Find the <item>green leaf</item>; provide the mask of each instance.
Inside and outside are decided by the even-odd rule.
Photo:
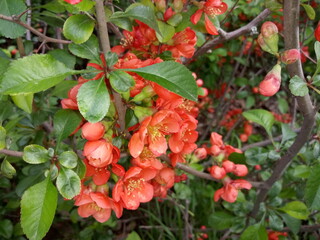
[[[0,14],[7,16],[19,15],[27,9],[26,6],[22,0],[1,0],[0,3]],[[5,36],[5,37],[14,39],[18,37],[21,37],[26,32],[25,28],[15,23],[3,20],[0,19],[0,35]],[[26,16],[28,14],[24,14],[24,16],[22,16],[21,20],[25,22]]]
[[[122,69],[122,70],[136,73],[142,77],[148,80],[155,82],[168,90],[177,94],[185,98],[193,101],[197,101],[197,86],[191,72],[183,65],[176,62],[170,61],[158,63],[150,66],[145,67],[136,69]]]
[[[134,231],[132,232],[127,236],[125,240],[141,240],[140,236]]]
[[[301,224],[301,220],[294,218],[287,214],[283,214],[281,215],[286,224],[293,233],[296,234],[299,232]]]
[[[223,211],[220,211],[210,214],[208,221],[208,226],[212,227],[215,230],[222,230],[230,228],[233,224],[235,220],[235,216]]]
[[[310,213],[309,212],[306,205],[302,202],[298,201],[293,201],[286,204],[286,205],[281,208],[278,209],[281,210],[288,214],[289,215],[295,218],[305,220],[307,219]]]
[[[282,136],[281,145],[287,141],[288,140],[295,138],[297,134],[293,131],[292,130],[288,124],[281,123]]]
[[[125,118],[125,127],[128,128],[133,126],[138,123],[139,123],[139,121],[137,117],[135,115],[133,110],[129,108],[127,108]]]
[[[5,127],[4,129],[1,125],[0,127],[0,150],[4,149],[6,146],[6,132]]]
[[[320,60],[320,42],[319,41],[315,41],[314,45],[314,49],[316,54],[317,62],[319,62]]]
[[[30,94],[25,94],[11,95],[11,97],[16,106],[17,106],[26,112],[30,114],[32,111],[32,106],[34,94],[32,93],[28,93]]]
[[[33,186],[26,190],[22,197],[21,204],[21,224],[23,231],[27,236],[29,240],[41,240],[45,236],[49,229],[53,221],[57,205],[58,194],[56,189],[52,183],[49,176],[45,180]]]
[[[77,96],[77,100],[80,112],[85,119],[92,123],[99,122],[104,118],[107,113],[110,106],[110,97],[103,78],[99,80],[90,81],[83,84],[80,88]]]
[[[90,37],[94,29],[95,23],[92,19],[85,15],[74,15],[70,17],[69,17],[64,24],[63,29],[63,33],[66,38],[73,41],[75,43],[80,44],[86,42]]]
[[[320,183],[319,185],[320,177],[320,165],[318,165],[316,166],[311,168],[311,173],[307,181],[305,192],[305,199],[308,207],[312,209],[313,210],[320,210]]]
[[[270,228],[276,231],[280,231],[282,230],[284,226],[283,225],[283,221],[274,211],[270,211],[269,214],[269,224]]]
[[[312,6],[305,4],[301,4],[304,8],[309,18],[309,19],[314,20],[316,15],[314,8]]]
[[[135,81],[131,75],[127,73],[120,70],[116,70],[111,72],[109,77],[110,83],[113,89],[118,92],[121,93],[123,93],[129,91],[131,87],[132,87],[135,85]]]
[[[56,112],[56,113],[54,117],[54,132],[57,139],[57,144],[59,144],[62,140],[66,138],[78,127],[82,120],[81,116],[76,112],[72,110],[68,109],[63,109]]]
[[[266,240],[268,239],[268,235],[266,229],[262,224],[258,223],[248,227],[241,235],[240,238],[240,240]]]
[[[80,159],[78,159],[76,168],[74,170],[80,178],[81,179],[83,179],[85,176],[86,170],[86,166],[82,160]]]
[[[63,197],[67,199],[71,199],[80,193],[81,187],[81,181],[78,175],[72,170],[65,168],[61,167],[59,174],[57,178],[56,185],[60,193]]]
[[[105,57],[106,62],[108,67],[111,68],[117,63],[118,59],[118,55],[116,53],[112,52],[108,52]]]
[[[11,221],[7,219],[3,219],[5,220],[0,221],[0,236],[1,236],[6,239],[11,239],[11,237],[13,233],[13,225]]]
[[[151,8],[138,3],[134,4],[131,5],[131,6],[127,8],[125,12],[122,16],[126,17],[130,17],[138,20],[146,24],[157,32],[161,34],[159,31],[159,30],[154,12]]]
[[[192,195],[192,191],[189,186],[183,183],[177,183],[174,185],[175,195],[178,199],[190,199],[191,195]]]
[[[175,28],[172,26],[163,22],[158,20],[157,22],[158,24],[160,34],[156,33],[156,36],[158,40],[162,43],[164,43],[168,41],[174,36],[175,32]]]
[[[66,151],[61,154],[58,159],[60,164],[65,167],[68,168],[72,169],[76,167],[78,162],[78,158],[76,153],[72,151]]]
[[[120,28],[124,29],[128,31],[132,31],[132,23],[129,18],[124,15],[126,13],[120,12],[114,12],[109,20],[111,22]]]
[[[296,75],[292,78],[290,79],[289,88],[292,94],[296,96],[302,96],[300,97],[307,95],[309,91],[307,85],[307,83],[302,79]]]
[[[1,81],[5,72],[6,72],[10,64],[10,60],[0,57],[0,84],[1,82]]]
[[[76,58],[67,51],[62,49],[56,49],[49,51],[48,54],[55,58],[57,60],[61,62],[70,69],[73,69],[76,63]]]
[[[270,9],[272,11],[276,11],[282,8],[283,7],[282,4],[281,4],[276,0],[265,0],[265,4],[266,8]]]
[[[95,2],[91,0],[83,0],[79,3],[74,5],[75,7],[79,9],[79,11],[88,11],[92,9],[95,5]]]
[[[260,125],[264,128],[265,128],[267,132],[271,137],[271,132],[272,126],[274,122],[274,118],[273,114],[268,111],[261,109],[253,109],[255,110],[251,110],[243,112],[243,116],[248,120],[256,123]]]
[[[73,74],[75,74],[79,71],[75,71],[68,68],[62,63],[53,58],[52,56],[43,54],[43,55],[34,54],[36,55],[29,56],[16,60],[11,63],[0,84],[0,91],[6,94],[16,95],[17,94],[24,94],[40,92],[52,87],[60,82],[67,76]]]
[[[310,174],[311,170],[309,166],[305,165],[299,165],[295,167],[293,172],[293,176],[295,177],[302,178],[308,178]]]
[[[5,176],[6,177],[11,179],[16,173],[16,170],[15,169],[7,159],[4,159],[1,165],[0,171],[1,169],[1,174]]]
[[[93,59],[99,61],[100,61],[99,55],[100,55],[99,47],[99,43],[97,38],[95,35],[91,35],[91,36],[88,40],[83,43],[79,44],[72,43],[68,45],[68,47],[71,52],[72,53],[77,56],[86,59]]]
[[[43,163],[49,161],[50,158],[48,154],[48,150],[41,146],[37,145],[33,144],[35,145],[29,145],[24,148],[23,156],[23,160],[28,163],[33,164],[38,164]]]

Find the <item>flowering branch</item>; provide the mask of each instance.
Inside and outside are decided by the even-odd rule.
[[[263,11],[255,18],[249,23],[246,25],[234,31],[227,33],[220,29],[219,32],[222,35],[209,41],[198,49],[195,53],[192,59],[194,59],[201,55],[205,54],[208,50],[212,49],[215,45],[223,43],[230,40],[249,33],[252,32],[253,28],[257,26],[260,22],[267,18],[271,13],[270,9],[266,9]],[[190,59],[186,61],[190,63]]]
[[[27,29],[36,35],[40,38],[40,41],[57,43],[66,44],[70,44],[71,42],[72,41],[58,39],[52,38],[45,35],[35,29],[29,25],[21,21],[19,17],[12,16],[12,17],[7,16],[0,14],[0,19],[15,23]]]
[[[293,158],[300,150],[307,141],[310,135],[314,125],[315,121],[315,111],[308,93],[303,97],[297,97],[298,108],[301,112],[304,118],[301,130],[295,140],[286,153],[278,160],[276,165],[270,178],[266,182],[267,188],[261,189],[257,197],[254,207],[252,211],[251,216],[255,217],[259,211],[260,203],[264,201],[266,197],[268,192],[275,182],[281,178],[285,171],[292,161]],[[299,38],[299,25],[300,1],[284,0],[284,33],[285,49],[300,49]],[[300,59],[298,61],[292,64],[287,65],[287,69],[290,76],[292,77],[296,75],[300,77],[301,79],[305,79]]]

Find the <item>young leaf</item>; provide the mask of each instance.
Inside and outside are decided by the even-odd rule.
[[[86,42],[79,44],[72,43],[68,45],[70,52],[79,57],[87,59],[93,59],[99,61],[100,61],[99,54],[100,56],[99,47],[99,43],[97,38],[95,35],[91,35],[91,36]]]
[[[260,223],[258,223],[251,226],[250,226],[241,234],[240,239],[241,240],[267,240],[268,238],[267,232],[265,227]]]
[[[113,89],[118,92],[121,93],[123,93],[129,91],[131,87],[132,87],[135,85],[135,81],[132,76],[127,73],[120,70],[116,70],[111,72],[109,77],[110,83]]]
[[[37,145],[33,144],[35,145],[29,145],[24,148],[23,156],[23,160],[28,163],[33,164],[38,164],[43,163],[49,161],[50,158],[48,154],[48,150],[41,146]]]
[[[23,1],[19,0],[1,0],[0,3],[0,14],[7,16],[19,15],[20,14],[24,11],[26,10],[26,6]],[[6,21],[0,19],[0,35],[5,36],[5,37],[14,39],[21,36],[25,33],[26,29],[23,27],[15,23]],[[25,15],[21,17],[23,18],[20,20],[25,21],[26,17],[26,13]]]
[[[141,240],[140,236],[134,231],[132,231],[127,237],[125,240]]]
[[[4,129],[1,125],[0,127],[0,150],[4,149],[6,146],[6,132],[5,127]]]
[[[32,106],[34,94],[32,93],[28,94],[23,94],[15,95],[11,95],[11,97],[16,106],[17,106],[26,112],[30,114],[32,111]]]
[[[175,93],[183,97],[193,101],[197,101],[197,86],[191,72],[183,65],[176,62],[170,61],[158,63],[150,66],[145,67],[136,69],[122,69],[122,70],[136,73],[142,77],[146,79],[154,82],[169,90],[170,91]]]
[[[93,123],[101,121],[107,113],[110,105],[110,97],[108,91],[104,82],[103,78],[99,80],[90,81],[83,84],[79,90],[77,97],[77,100],[80,112],[85,119]]]
[[[158,40],[162,43],[164,43],[171,39],[174,36],[175,32],[175,28],[170,25],[158,20],[157,22],[158,24],[159,30],[161,34],[161,35],[157,33],[156,35]]]
[[[23,231],[27,236],[29,240],[41,240],[45,236],[49,229],[52,223],[56,209],[57,205],[57,200],[58,196],[57,191],[50,179],[49,175],[45,180],[31,187],[25,191],[22,197],[21,204],[21,224]]]
[[[311,174],[308,179],[307,182],[305,193],[305,199],[308,206],[310,208],[314,210],[320,210],[320,188],[319,181],[320,171],[320,167],[319,165],[312,168]]]
[[[306,4],[301,4],[305,10],[309,18],[309,19],[314,20],[316,15],[315,10],[310,5]]]
[[[136,19],[146,24],[157,32],[161,34],[159,31],[156,19],[154,12],[151,8],[138,3],[134,4],[133,4],[128,8],[127,8],[125,12],[122,16],[125,17],[130,17],[134,19]]]
[[[15,169],[7,159],[4,159],[1,165],[0,171],[2,175],[6,177],[11,179],[16,173],[16,170]]]
[[[78,127],[82,120],[81,116],[76,112],[72,110],[68,109],[64,109],[57,111],[54,117],[54,132],[56,136],[57,140],[57,144],[59,144],[62,140],[66,138]]]
[[[29,56],[16,60],[11,63],[2,80],[0,83],[0,91],[4,94],[12,94],[10,95],[23,94],[34,93],[42,91],[54,86],[63,80],[68,75],[76,74],[78,72],[68,68],[62,63],[58,61],[50,55],[43,54],[41,55],[36,54]]]
[[[289,126],[288,124],[281,123],[282,136],[281,145],[288,140],[295,138],[297,134],[293,131],[292,130]]]
[[[296,75],[290,79],[289,88],[292,94],[296,96],[302,96],[300,97],[307,95],[309,91],[307,85],[307,83],[302,79]]]
[[[90,37],[94,29],[95,24],[94,20],[85,15],[74,15],[70,17],[69,17],[64,24],[63,29],[63,33],[66,38],[71,40],[75,43],[80,44],[86,42]]]
[[[60,164],[65,167],[68,168],[72,169],[76,167],[78,162],[78,158],[76,154],[72,151],[66,151],[61,154],[58,159]]]
[[[278,209],[281,210],[288,214],[289,215],[295,218],[305,220],[307,219],[310,213],[309,212],[306,206],[303,202],[297,201],[293,201],[286,204],[286,205],[281,208]]]
[[[78,175],[72,170],[62,167],[61,168],[59,174],[57,178],[56,184],[59,191],[62,196],[67,199],[70,199],[74,197],[80,193],[81,187],[81,181]]]
[[[273,114],[268,111],[261,109],[253,109],[255,110],[251,110],[243,112],[243,116],[248,120],[256,123],[260,125],[265,128],[269,135],[271,135],[271,129],[274,122],[274,118]]]

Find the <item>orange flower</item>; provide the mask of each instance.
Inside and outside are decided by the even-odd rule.
[[[137,209],[141,203],[149,202],[153,197],[153,193],[154,193],[152,185],[148,181],[155,177],[157,171],[149,168],[144,169],[137,167],[131,167],[126,173],[123,178],[118,181],[113,189],[112,195],[114,200],[121,203],[126,209],[133,210]]]
[[[218,35],[218,32],[216,28],[209,18],[210,17],[215,17],[216,15],[220,15],[224,13],[225,13],[228,8],[228,5],[220,0],[209,0],[205,2],[201,1],[198,5],[199,9],[192,15],[190,20],[193,24],[197,24],[199,20],[200,20],[203,13],[204,13],[205,17],[205,26],[208,33],[212,35]]]
[[[82,137],[90,141],[93,141],[98,140],[102,138],[105,132],[105,129],[104,125],[100,122],[94,123],[86,122],[82,127]]]
[[[92,177],[93,181],[96,185],[101,185],[106,184],[109,179],[110,175],[110,173],[106,167],[98,168],[94,167],[90,165],[87,159],[84,159],[84,162],[86,166],[86,177]]]
[[[228,202],[232,203],[236,201],[238,194],[238,190],[243,189],[251,189],[252,186],[251,183],[243,179],[240,179],[232,180],[228,178],[225,178],[224,183],[225,181],[225,186],[217,190],[214,195],[214,201],[216,202],[221,198]]]
[[[164,168],[160,170],[154,179],[153,178],[152,184],[154,188],[154,197],[160,197],[165,198],[167,194],[168,189],[169,189],[174,185],[175,179],[175,173],[173,169],[166,167],[164,167]]]
[[[110,164],[114,161],[117,161],[119,158],[119,151],[117,148],[107,141],[103,139],[95,141],[89,141],[85,144],[83,154],[88,160],[89,164],[93,166],[98,168],[105,167]]]

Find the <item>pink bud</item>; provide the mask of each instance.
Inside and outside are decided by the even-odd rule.
[[[196,83],[198,87],[204,86],[203,85],[204,83],[202,79],[198,79],[197,81],[196,79]]]
[[[199,148],[195,150],[194,153],[197,158],[201,160],[206,158],[207,156],[207,152],[205,148]]]
[[[299,59],[300,59],[300,53],[298,49],[289,49],[291,50],[286,50],[281,56],[281,62],[285,63],[286,64],[291,64],[295,62]]]
[[[225,169],[218,166],[212,166],[209,170],[212,177],[216,178],[217,179],[221,179],[225,177],[226,176],[226,172]]]
[[[100,122],[94,123],[86,122],[82,127],[82,137],[90,141],[93,141],[98,140],[102,138],[105,132],[105,129],[104,125]]]
[[[260,165],[256,165],[253,167],[257,170],[261,170],[261,166]]]
[[[248,174],[248,170],[246,166],[247,165],[239,164],[235,164],[235,168],[233,172],[236,176],[246,176]]]
[[[259,91],[261,95],[266,96],[272,96],[278,92],[280,88],[281,82],[281,66],[277,64],[274,67],[266,76],[259,86]]]
[[[223,160],[222,166],[226,171],[227,173],[232,172],[233,172],[235,168],[235,165],[232,161],[226,160],[224,162]]]
[[[271,21],[267,21],[266,23],[265,21],[261,27],[261,32],[264,38],[269,38],[278,33],[278,29],[276,25],[272,22]]]

